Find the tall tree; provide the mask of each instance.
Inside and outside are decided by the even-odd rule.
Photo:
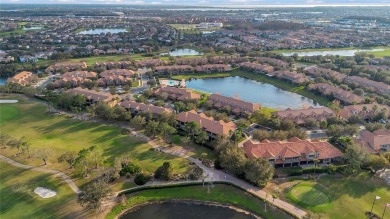
[[[194,121],[193,121],[186,123],[184,127],[184,130],[187,132],[188,136],[190,136],[194,141],[195,137],[199,131],[200,127],[198,123]]]
[[[132,126],[138,130],[142,129],[142,128],[146,123],[146,122],[145,118],[139,115],[135,116],[130,122],[131,126]]]
[[[155,121],[150,121],[150,123],[149,121],[145,127],[145,133],[146,135],[151,137],[152,138],[156,137],[159,133],[159,127],[160,123]]]
[[[163,137],[165,142],[169,141],[168,140],[168,137],[176,132],[176,129],[175,128],[171,126],[167,123],[166,124],[165,122],[161,124],[159,128],[160,130],[160,132]]]
[[[76,161],[77,157],[78,156],[76,152],[72,151],[68,152],[66,152],[60,156],[57,160],[59,163],[63,163],[64,162],[68,163],[69,167],[69,169],[73,168]]]
[[[173,170],[172,166],[170,162],[164,162],[162,166],[161,166],[156,170],[154,175],[156,179],[165,180],[169,180],[173,179]]]
[[[103,180],[99,180],[87,185],[84,189],[78,196],[78,202],[82,207],[86,207],[87,209],[100,210],[101,210],[102,205],[102,201],[108,197],[109,197],[111,191],[109,185]]]
[[[262,158],[257,158],[259,159],[251,159],[246,162],[245,167],[245,178],[251,182],[252,183],[258,186],[265,186],[272,178],[274,173],[274,169],[267,160],[266,160]]]

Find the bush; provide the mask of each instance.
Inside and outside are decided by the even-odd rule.
[[[141,173],[142,169],[141,167],[135,164],[131,163],[130,162],[129,164],[122,166],[122,168],[119,173],[121,177],[126,175],[127,177],[132,175],[134,174]]]
[[[131,134],[131,130],[129,129],[124,128],[121,130],[121,134],[123,135],[127,135]]]
[[[189,179],[194,180],[196,180],[200,179],[201,175],[202,177],[203,171],[199,166],[198,168],[198,166],[194,168],[189,174]]]
[[[288,173],[288,176],[299,176],[303,174],[303,170],[301,169],[298,169],[294,170]]]
[[[222,167],[219,159],[217,159],[214,161],[214,165],[215,169],[220,170],[224,168]]]
[[[151,178],[150,174],[146,173],[139,173],[141,174],[137,174],[134,180],[134,183],[138,185],[143,185],[147,183]]]

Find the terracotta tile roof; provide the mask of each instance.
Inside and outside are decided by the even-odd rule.
[[[282,67],[286,67],[290,64],[288,63],[278,59],[267,57],[256,57],[255,59],[260,63],[264,63],[272,65],[276,67],[277,66]]]
[[[274,67],[270,65],[266,64],[260,64],[248,62],[242,62],[244,63],[240,63],[240,67],[249,69],[249,70],[253,71],[257,71],[261,72],[270,73],[274,71]]]
[[[171,87],[161,87],[155,91],[156,94],[161,95],[162,93],[166,93],[172,98],[178,98],[179,100],[196,99],[200,99],[201,95],[197,94],[190,90],[186,89]]]
[[[172,109],[161,107],[156,106],[149,104],[140,103],[133,101],[125,101],[118,104],[118,105],[123,107],[127,109],[142,111],[142,112],[147,111],[157,114],[162,114],[163,112],[172,113],[173,111]]]
[[[316,84],[312,84],[308,86],[310,87],[308,88],[317,90],[320,92],[325,95],[329,95],[333,94],[334,97],[346,103],[350,103],[348,104],[355,103],[362,103],[364,100],[364,98],[353,93],[349,91],[344,90],[335,86],[325,83],[318,83]]]
[[[126,69],[110,69],[112,70],[107,70],[100,73],[99,76],[102,77],[107,77],[113,75],[118,75],[126,77],[132,77],[135,73],[134,71]]]
[[[208,97],[208,101],[212,102],[213,103],[215,107],[226,106],[230,106],[232,110],[238,113],[242,112],[243,113],[252,113],[256,110],[261,108],[260,104],[257,104],[248,102],[238,99],[230,97],[223,96],[218,94],[213,94]]]
[[[318,67],[310,67],[306,69],[305,68],[306,73],[315,77],[323,77],[327,79],[331,79],[333,78],[340,82],[344,80],[347,76],[339,72],[329,69]]]
[[[298,124],[304,124],[306,119],[312,118],[317,120],[320,121],[326,120],[327,118],[332,117],[334,116],[334,112],[330,109],[326,107],[317,108],[311,107],[310,107],[306,109],[288,109],[280,111],[274,113],[272,114],[279,117],[282,119],[288,119],[293,121]]]
[[[300,158],[300,160],[307,160],[307,156],[314,155],[316,159],[325,159],[341,157],[343,153],[329,143],[324,141],[318,141],[302,140],[298,138],[294,138],[293,141],[279,141],[273,142],[269,141],[255,142],[249,140],[243,144],[245,153],[247,157],[252,158],[257,158],[261,157],[267,159],[274,159],[281,164],[285,158]]]
[[[86,71],[70,71],[72,72],[67,72],[62,75],[63,78],[75,77],[90,78],[95,78],[97,77],[97,73],[96,72]]]
[[[195,111],[193,109],[192,111],[182,112],[177,115],[177,119],[178,121],[186,123],[194,121],[198,123],[200,127],[211,133],[218,135],[229,135],[231,131],[232,131],[236,130],[236,126],[233,122],[229,122],[227,123],[221,120],[219,121],[215,121],[213,117],[208,117],[204,114],[203,113],[199,114]]]
[[[116,98],[121,98],[117,95],[112,95],[108,93],[98,92],[94,90],[82,89],[84,88],[79,87],[77,88],[71,89],[67,91],[65,91],[74,95],[81,95],[85,96],[87,100],[92,100],[97,102],[101,101],[105,102],[109,102]]]
[[[17,83],[23,86],[27,85],[27,84],[31,83],[32,80],[38,76],[32,74],[32,72],[23,71],[17,74],[12,77],[8,78],[6,82],[9,83]]]
[[[381,150],[381,146],[388,145],[387,147],[390,149],[390,130],[380,129],[373,132],[370,132],[366,130],[361,131],[360,134],[359,139],[362,143],[363,142],[373,149],[373,150],[377,152]]]
[[[87,67],[87,66],[86,62],[59,62],[61,63],[56,63],[53,65],[49,66],[46,70],[47,71],[57,71],[61,69],[68,70],[75,70],[79,68],[82,69],[86,69]]]
[[[231,71],[232,69],[230,65],[222,64],[207,64],[205,65],[201,65],[196,67],[195,69],[197,72],[201,72],[218,71]]]
[[[344,106],[344,108],[340,110],[339,115],[346,119],[354,115],[357,115],[363,118],[366,118],[371,116],[374,115],[375,111],[374,113],[373,107],[376,105],[378,109],[377,110],[376,112],[380,112],[380,110],[385,109],[387,109],[387,116],[390,117],[390,107],[388,106],[375,103],[371,103],[373,104],[361,104],[346,106]],[[366,110],[365,111],[362,109],[366,108]]]
[[[381,94],[390,94],[390,85],[380,82],[375,81],[365,78],[357,76],[350,76],[345,79],[345,82],[350,83],[354,83],[359,85],[368,89],[370,89]]]

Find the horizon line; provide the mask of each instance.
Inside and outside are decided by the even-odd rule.
[[[375,3],[371,4],[367,3],[363,4],[356,4],[352,3],[348,4],[294,4],[266,4],[244,5],[227,5],[211,4],[207,5],[175,4],[169,5],[150,3],[92,3],[77,3],[73,2],[63,3],[22,3],[12,2],[4,3],[0,2],[0,5],[99,5],[132,6],[162,6],[167,7],[174,6],[178,7],[182,6],[195,8],[198,7],[222,8],[240,8],[263,7],[384,7],[382,6],[389,7],[390,3],[379,3],[381,4]]]

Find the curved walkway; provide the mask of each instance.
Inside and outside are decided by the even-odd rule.
[[[248,192],[268,201],[270,203],[281,209],[282,209],[299,218],[303,218],[306,214],[305,211],[286,202],[276,198],[275,199],[270,195],[263,191],[261,189],[250,184],[245,181],[241,180],[222,171],[207,167],[199,160],[189,156],[181,151],[180,153],[176,153],[158,145],[156,142],[145,136],[134,131],[133,130],[132,134],[145,139],[155,148],[162,152],[171,154],[185,158],[192,162],[196,163],[200,168],[202,168],[206,176],[206,181],[219,181],[228,182],[242,188]],[[154,182],[151,184],[158,185],[166,185],[171,183],[163,182]]]
[[[69,176],[64,173],[60,171],[49,169],[38,167],[31,166],[23,164],[20,163],[2,155],[0,155],[0,159],[12,165],[20,168],[27,169],[40,172],[54,174],[59,176],[65,180],[65,181],[71,188],[76,194],[80,193],[80,189],[78,187]]]

